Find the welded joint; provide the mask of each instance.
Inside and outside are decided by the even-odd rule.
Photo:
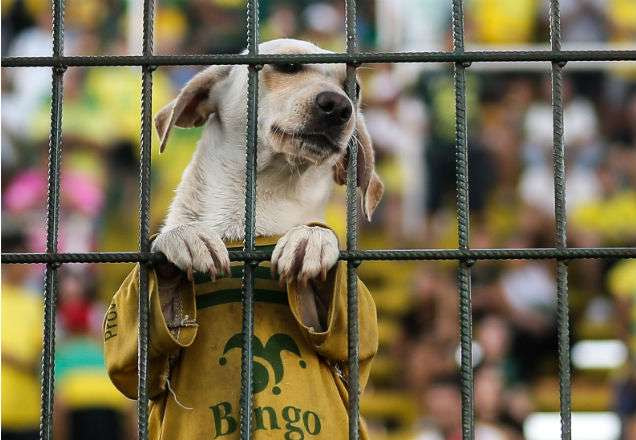
[[[254,65],[249,65],[248,68],[250,70],[258,72],[259,71],[263,69],[263,64],[252,64]]]
[[[460,261],[462,265],[468,268],[472,267],[476,262],[476,260],[472,258],[464,258],[460,260]]]
[[[355,260],[350,260],[350,262],[354,268],[357,268],[362,264],[363,260],[359,259],[353,259]]]
[[[54,74],[62,76],[67,70],[68,66],[66,65],[61,64],[59,65],[55,65],[53,68],[53,70]]]
[[[458,68],[467,68],[471,66],[472,64],[472,62],[470,61],[460,61],[455,63]]]
[[[58,261],[54,261],[46,264],[52,269],[55,270],[59,269],[62,265],[63,263]],[[55,254],[50,254],[51,258],[55,258]]]
[[[567,62],[566,60],[559,60],[557,61],[553,61],[553,65],[556,65],[560,67],[560,68],[564,68],[566,66]]]
[[[351,61],[347,61],[347,65],[352,67],[356,69],[360,67],[362,64],[362,62],[358,59],[355,57],[354,57],[349,60]]]

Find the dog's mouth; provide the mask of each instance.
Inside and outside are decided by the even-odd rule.
[[[317,132],[299,131],[294,131],[286,130],[277,125],[273,125],[271,129],[274,136],[282,142],[290,142],[296,146],[301,154],[304,152],[309,153],[313,156],[316,156],[324,158],[341,151],[339,144],[332,139],[326,134]]]

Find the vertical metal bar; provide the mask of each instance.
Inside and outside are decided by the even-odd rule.
[[[151,144],[152,84],[152,66],[143,66],[142,71],[142,90],[141,113],[142,124],[141,141],[140,182],[140,252],[150,252],[150,246],[149,232],[150,202]],[[143,440],[148,439],[148,356],[150,332],[149,327],[149,312],[148,267],[142,263],[140,268],[139,305],[138,368],[138,439]],[[144,0],[143,9],[143,56],[152,55],[153,45],[154,0]]]
[[[51,125],[49,148],[47,204],[47,253],[56,255],[58,248],[59,205],[60,185],[60,173],[62,142],[63,82],[64,68],[55,66],[52,70],[52,92]],[[52,438],[52,428],[54,401],[55,336],[56,308],[57,273],[58,264],[50,263],[46,265],[45,281],[42,366],[40,430],[40,438],[46,440]],[[63,56],[64,48],[64,0],[54,0],[52,21],[53,57]]]
[[[565,182],[565,151],[563,139],[563,109],[562,86],[562,70],[566,63],[553,62],[551,71],[553,123],[553,155],[555,202],[555,218],[556,248],[561,249],[567,248],[566,227]],[[559,381],[561,428],[561,438],[567,440],[571,439],[571,387],[570,364],[569,321],[568,286],[568,279],[567,262],[563,260],[557,260],[557,304]],[[561,37],[559,0],[550,0],[550,35],[552,51],[561,51]]]
[[[456,127],[456,181],[458,228],[458,240],[459,248],[463,250],[469,249],[470,214],[469,209],[468,155],[467,132],[466,81],[465,69],[470,64],[456,63],[454,67],[454,75]],[[471,272],[471,262],[464,260],[459,261],[458,276],[460,331],[461,359],[462,430],[463,439],[474,439],[473,400],[472,340]],[[463,0],[453,0],[453,12],[452,19],[454,51],[461,54],[464,50],[464,23]]]
[[[242,346],[240,413],[240,435],[242,440],[249,440],[253,429],[252,422],[253,356],[252,346],[253,328],[253,308],[254,270],[258,262],[251,260],[245,262],[243,271],[242,290],[242,305],[243,309],[242,324],[242,333],[243,337]],[[245,219],[245,232],[244,251],[253,251],[255,247],[256,168],[257,152],[258,73],[261,67],[249,65],[248,70],[247,124],[246,143],[246,182]],[[249,0],[247,6],[247,34],[248,54],[253,55],[258,55],[259,27],[258,15],[259,11],[258,0]]]
[[[359,439],[359,326],[357,280],[357,266],[360,262],[348,261],[347,266],[348,353],[349,412],[349,440],[355,440]],[[358,143],[352,140],[348,146],[347,193],[347,250],[357,250],[358,220],[357,161]],[[357,7],[356,0],[346,0],[346,15],[345,19],[346,37],[346,49],[349,56],[354,57],[358,50],[356,18]],[[356,108],[356,64],[350,61],[347,65],[346,75],[346,92]]]

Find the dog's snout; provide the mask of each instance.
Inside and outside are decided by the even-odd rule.
[[[319,93],[316,97],[315,102],[317,113],[320,120],[332,126],[339,126],[348,122],[352,113],[352,107],[350,102],[347,97],[339,93],[328,91]]]

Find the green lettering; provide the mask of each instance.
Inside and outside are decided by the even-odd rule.
[[[315,413],[311,411],[306,411],[303,415],[303,420],[305,429],[309,434],[314,435],[320,433],[321,429],[321,424],[319,416]],[[312,424],[314,429],[310,429],[310,415],[313,420]]]
[[[256,429],[280,429],[279,425],[278,425],[276,413],[274,409],[270,407],[256,407],[254,411],[256,422]],[[263,414],[266,412],[269,416],[269,427],[265,426]]]
[[[303,430],[293,424],[298,422],[301,418],[302,409],[291,406],[287,406],[282,410],[283,419],[288,423],[284,424],[288,431],[284,435],[285,440],[304,440],[304,434]],[[298,436],[293,435],[298,433]]]
[[[113,337],[117,336],[117,313],[115,304],[114,303],[110,305],[107,313],[104,328],[104,341],[107,341]]]
[[[114,332],[110,330],[106,330],[104,334],[104,341],[107,341],[113,337],[117,336],[117,333]]]
[[[215,430],[215,438],[235,432],[237,428],[237,421],[231,416],[232,408],[231,404],[228,402],[222,402],[209,408],[212,410],[214,420]]]

